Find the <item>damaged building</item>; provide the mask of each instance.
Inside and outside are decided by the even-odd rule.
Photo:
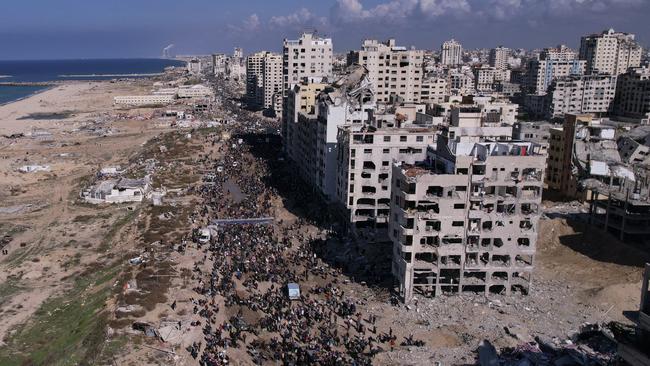
[[[146,196],[150,189],[150,180],[148,176],[142,179],[136,179],[122,178],[102,180],[95,183],[95,184],[81,192],[81,198],[87,202],[92,204],[111,203],[142,202]]]
[[[471,139],[458,139],[443,135],[439,137],[435,150],[429,148],[426,161],[415,165],[398,163],[393,165],[391,212],[389,234],[393,243],[393,273],[399,284],[399,292],[407,303],[415,294],[427,296],[461,292],[510,294],[514,292],[528,293],[532,275],[542,192],[545,160],[540,146],[531,142],[497,141],[476,142]]]
[[[556,190],[566,197],[583,201],[589,203],[589,223],[613,234],[623,241],[647,242],[650,237],[650,196],[649,192],[650,174],[650,133],[647,126],[639,126],[617,136],[616,127],[593,118],[589,115],[566,115],[563,128],[552,128],[549,148],[547,181],[549,188]]]

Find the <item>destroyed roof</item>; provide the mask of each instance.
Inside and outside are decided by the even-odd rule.
[[[637,126],[622,134],[621,137],[626,137],[650,147],[650,126]]]
[[[326,89],[321,95],[336,103],[342,98],[353,104],[359,104],[364,100],[374,97],[374,92],[372,84],[368,78],[368,70],[363,66],[355,64],[347,68],[345,75],[340,78],[332,84],[334,89]]]
[[[148,184],[146,178],[140,179],[135,179],[123,178],[119,180],[120,181],[116,184],[116,188],[120,189],[133,188],[142,188]]]

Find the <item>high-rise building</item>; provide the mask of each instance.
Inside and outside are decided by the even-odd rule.
[[[593,34],[581,37],[580,54],[580,58],[587,61],[586,69],[588,73],[607,73],[616,76],[625,72],[630,67],[639,67],[641,62],[642,50],[641,46],[635,41],[635,35],[626,33],[616,32],[612,29],[608,29],[600,34]]]
[[[444,65],[450,65],[454,66],[462,63],[462,45],[452,38],[451,40],[444,42],[441,47],[441,63]]]
[[[238,47],[235,47],[234,49],[233,56],[235,59],[242,60],[243,58],[243,49]]]
[[[527,93],[532,94],[542,95],[546,93],[549,86],[556,79],[573,75],[584,75],[586,67],[586,61],[576,59],[577,54],[563,46],[556,48],[547,48],[542,51],[538,59],[534,59],[529,62],[527,71],[524,80],[524,89]]]
[[[488,67],[484,66],[475,68],[474,72],[475,76],[475,86],[477,91],[485,92],[489,92],[494,90],[497,83],[499,82],[506,81],[510,79],[510,70],[504,69],[498,69],[494,67]]]
[[[201,59],[198,58],[194,58],[187,62],[187,69],[190,74],[197,75],[201,73],[202,67],[202,63]]]
[[[614,105],[614,113],[619,117],[646,124],[650,123],[650,68],[645,67],[641,68],[631,68],[625,73],[619,76],[617,80],[616,95]]]
[[[227,56],[224,54],[218,53],[220,54],[213,54],[212,57],[213,75],[217,76],[222,75],[224,75],[226,72]]]
[[[404,102],[420,102],[423,72],[424,51],[395,46],[395,40],[391,39],[383,43],[376,40],[364,40],[361,51],[353,51],[348,54],[348,65],[356,63],[362,65],[368,69],[368,77],[374,88],[377,101],[386,103],[395,97]]]
[[[338,139],[339,152],[337,165],[338,169],[338,185],[337,194],[339,202],[347,211],[350,221],[357,229],[370,228],[374,230],[383,229],[383,233],[375,232],[375,239],[380,240],[385,239],[389,219],[392,164],[396,161],[404,161],[412,164],[425,159],[427,147],[434,144],[437,128],[430,126],[404,123],[398,126],[387,126],[363,124],[339,126]]]
[[[277,109],[274,105],[274,96],[281,92],[282,84],[282,57],[281,55],[265,51],[262,51],[248,56],[246,60],[246,72],[247,76],[246,91],[249,105],[256,107],[270,109]]]
[[[500,47],[495,48],[490,51],[489,62],[490,66],[495,68],[498,70],[505,70],[508,65],[508,61],[510,54],[510,49],[502,46],[498,46]]]
[[[317,172],[319,167],[317,161],[317,146],[318,120],[317,111],[318,97],[322,91],[326,88],[327,84],[303,82],[293,87],[288,94],[285,112],[287,119],[287,135],[284,144],[286,154],[290,161],[295,165],[297,173],[306,182],[314,187],[318,187],[317,178]]]
[[[299,40],[291,40],[285,39],[283,49],[283,88],[285,93],[295,85],[301,82],[306,78],[312,81],[322,81],[332,77],[333,47],[331,38],[321,38],[312,33],[304,32]]]
[[[435,150],[427,150],[427,160],[417,165],[397,163],[393,165],[389,235],[393,243],[393,259],[392,272],[399,284],[399,292],[406,303],[415,295],[432,296],[467,292],[489,294],[529,293],[534,264],[534,259],[541,205],[545,160],[539,146],[531,142],[457,140],[445,135],[438,138]]]
[[[264,103],[264,59],[268,52],[262,51],[248,56],[246,60],[246,90],[247,102],[249,106],[262,107]]]
[[[608,74],[593,74],[591,75],[576,75],[558,79],[552,83],[545,98],[546,118],[563,118],[565,114],[571,113],[576,114],[592,113],[597,114],[606,114],[612,110],[616,89],[616,77]]]
[[[464,95],[471,94],[475,92],[475,76],[470,69],[465,70],[451,70],[448,74],[448,83],[450,92],[459,95]]]
[[[331,38],[323,38],[319,37],[313,33],[304,32],[299,39],[295,40],[285,39],[283,45],[283,60],[282,103],[284,107],[287,101],[286,98],[290,89],[294,86],[306,80],[309,82],[323,82],[333,77],[333,46]],[[286,140],[286,123],[288,123],[287,116],[283,113],[283,128],[282,135]]]
[[[285,150],[292,161],[299,161],[308,157],[316,163],[301,170],[306,181],[311,182],[324,199],[331,202],[336,201],[338,143],[337,139],[338,127],[342,125],[360,125],[368,122],[376,106],[365,68],[358,66],[350,71],[345,76],[325,88],[325,84],[316,84],[305,81],[301,84],[294,86],[294,91],[289,93],[285,110]],[[303,102],[313,99],[314,103],[313,108]],[[315,95],[316,90],[320,90],[319,95]]]
[[[268,53],[264,60],[264,108],[273,109],[280,116],[282,112],[282,98],[283,76],[283,66],[282,55],[274,53]]]

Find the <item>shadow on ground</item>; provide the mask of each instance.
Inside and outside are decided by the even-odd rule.
[[[290,166],[284,158],[282,152],[282,144],[280,136],[276,134],[242,134],[234,137],[243,139],[250,148],[251,153],[257,158],[263,159],[269,166],[270,174],[266,179],[266,185],[276,190],[283,201],[285,207],[290,213],[328,233],[326,238],[313,240],[311,244],[320,259],[332,267],[339,269],[354,282],[363,283],[371,287],[386,289],[392,288],[392,277],[390,271],[390,254],[392,250],[390,243],[377,244],[371,247],[360,245],[351,239],[347,234],[346,226],[336,212],[336,208],[332,205],[328,205],[314,189],[297,175],[294,167]]]
[[[567,224],[574,230],[575,234],[567,235],[563,235],[559,237],[560,243],[596,261],[643,268],[646,263],[650,262],[650,254],[646,251],[639,248],[629,243],[623,243],[611,234],[601,230],[583,221],[572,220],[568,219]]]

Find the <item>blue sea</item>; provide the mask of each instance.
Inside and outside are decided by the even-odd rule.
[[[20,61],[0,61],[0,82],[43,82],[61,80],[103,80],[127,77],[141,77],[162,72],[167,66],[183,66],[184,62],[175,60],[159,59],[83,59],[79,60],[42,60]],[[43,89],[43,87],[31,86],[0,86],[0,105],[26,97]]]

